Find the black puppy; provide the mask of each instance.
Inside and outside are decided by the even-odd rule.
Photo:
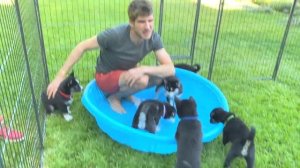
[[[73,117],[72,117],[70,109],[70,105],[71,105],[73,100],[72,97],[72,93],[75,92],[79,92],[82,90],[82,86],[80,85],[78,80],[74,77],[74,72],[72,72],[60,85],[54,97],[49,99],[48,98],[46,91],[43,91],[41,95],[41,99],[46,110],[47,114],[51,114],[54,110],[59,110],[63,115],[65,120],[68,121],[72,120]]]
[[[138,108],[133,119],[132,126],[132,127],[141,129],[145,129],[151,133],[155,133],[157,129],[157,126],[161,117],[165,119],[174,118],[176,113],[176,111],[174,107],[167,103],[164,103],[157,100],[146,100],[141,103]]]
[[[198,119],[198,114],[196,108],[196,101],[191,97],[188,99],[180,100],[176,97],[175,99],[177,110],[178,117],[181,119],[178,125],[175,137],[177,142],[177,155],[176,168],[197,168],[201,167],[201,160],[200,155],[201,157],[202,143],[202,130],[200,121]]]
[[[255,147],[254,142],[255,132],[255,128],[253,127],[252,126],[250,132],[247,126],[246,126],[242,120],[235,116],[235,114],[231,112],[227,112],[225,111],[221,108],[216,108],[214,109],[213,109],[210,115],[210,122],[213,123],[217,123],[221,122],[225,125],[223,131],[223,144],[225,145],[229,142],[233,143],[232,144],[231,148],[228,154],[227,155],[224,165],[224,167],[229,167],[232,160],[236,157],[240,156],[244,157],[247,163],[247,168],[252,168],[254,167],[255,155]]]
[[[155,91],[157,95],[159,89],[163,86],[166,92],[165,93],[167,101],[169,104],[174,105],[174,100],[175,96],[180,96],[182,94],[183,90],[182,84],[181,83],[179,79],[175,76],[169,76],[165,78],[164,78],[160,84],[156,86],[156,87]]]
[[[188,65],[190,64],[181,63],[176,64],[174,65],[175,67],[183,69],[196,73],[199,71],[200,71],[201,67],[200,64]]]

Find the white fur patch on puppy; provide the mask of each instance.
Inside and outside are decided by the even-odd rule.
[[[138,128],[141,129],[145,129],[146,125],[146,117],[145,112],[141,112],[139,118]]]
[[[69,122],[70,121],[73,119],[72,115],[67,113],[65,114],[63,114],[65,120]]]
[[[244,146],[243,147],[242,151],[241,152],[241,153],[243,156],[247,156],[249,145],[250,147],[251,141],[247,140]]]
[[[72,104],[73,100],[71,97],[69,100],[65,102],[65,105],[70,106]]]

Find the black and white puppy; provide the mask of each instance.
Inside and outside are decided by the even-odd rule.
[[[189,64],[182,63],[178,63],[178,64],[173,65],[178,68],[184,69],[195,73],[199,73],[197,72],[200,71],[201,67],[200,64],[189,65]]]
[[[161,117],[165,119],[170,119],[175,117],[176,111],[174,107],[167,103],[164,103],[157,100],[144,100],[139,106],[135,114],[134,119],[133,117],[132,127],[141,129],[145,129],[151,133],[155,133],[157,130],[157,126]]]
[[[213,123],[220,123],[220,122],[224,124],[223,135],[223,143],[225,146],[228,142],[232,143],[231,149],[227,155],[226,159],[224,163],[224,167],[230,167],[231,161],[235,158],[239,156],[244,157],[247,163],[247,168],[252,168],[254,167],[255,155],[255,147],[254,143],[255,131],[255,127],[251,127],[250,131],[248,128],[242,120],[235,116],[235,114],[231,112],[227,112],[225,111],[221,108],[217,108],[213,109],[210,115],[210,122]]]
[[[160,84],[156,86],[156,87],[155,91],[157,95],[159,89],[162,87],[164,88],[166,92],[165,91],[166,98],[168,103],[174,106],[174,100],[175,96],[180,96],[182,94],[183,90],[182,84],[181,83],[179,79],[175,76],[169,76],[165,78],[164,78]]]
[[[54,97],[49,99],[47,95],[46,90],[42,92],[41,97],[41,99],[46,110],[46,114],[50,114],[55,110],[61,111],[63,115],[65,120],[68,121],[72,120],[73,117],[72,117],[70,109],[70,105],[71,105],[73,100],[72,97],[72,93],[75,92],[79,92],[82,90],[82,86],[80,85],[78,80],[74,77],[74,72],[72,72],[60,85]]]
[[[176,168],[197,168],[201,167],[201,161],[202,139],[202,129],[200,121],[198,120],[198,116],[196,103],[192,96],[188,99],[178,100],[180,99],[176,98],[175,99],[177,110],[178,117],[181,119],[177,127],[176,135],[175,136],[177,144],[177,155]]]

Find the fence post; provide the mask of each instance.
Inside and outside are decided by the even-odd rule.
[[[190,56],[192,60],[191,59],[191,64],[193,64],[194,58],[194,53],[196,41],[197,31],[198,29],[198,25],[200,13],[200,8],[201,0],[197,0],[197,7],[195,17],[194,26],[192,40],[190,52]]]
[[[162,30],[163,16],[164,1],[165,0],[160,0],[160,7],[159,20],[158,33],[161,37],[162,35]]]
[[[208,75],[208,79],[211,80],[212,74],[214,63],[215,57],[218,41],[219,34],[222,18],[224,4],[224,0],[220,0],[219,4],[219,8],[218,12],[216,25],[214,37],[212,50],[210,62]]]
[[[163,10],[164,6],[164,0],[160,0],[160,7],[159,18],[158,33],[161,37],[162,35],[162,30],[163,18],[164,8]],[[159,63],[157,59],[156,60],[156,65],[160,64]]]
[[[32,99],[35,112],[36,120],[38,131],[38,136],[39,134],[41,148],[43,148],[43,141],[42,136],[39,119],[38,116],[38,110],[35,96],[34,92],[34,88],[33,87],[31,74],[29,62],[28,57],[26,44],[25,39],[24,31],[22,22],[18,0],[16,0],[15,3],[17,17],[19,28],[20,33],[21,37],[23,50],[26,64],[26,66],[28,74],[29,81],[31,92]]]
[[[286,26],[283,38],[281,44],[280,50],[279,50],[277,59],[275,67],[273,72],[272,79],[275,80],[276,80],[276,79],[278,72],[280,64],[282,59],[283,53],[284,47],[285,49],[286,42],[288,35],[291,23],[293,16],[294,10],[297,3],[297,0],[294,0],[293,4],[291,8],[290,15],[289,13],[289,18]]]

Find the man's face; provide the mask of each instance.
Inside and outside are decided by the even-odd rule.
[[[153,15],[152,14],[148,16],[138,16],[136,20],[131,22],[131,26],[137,36],[142,39],[150,39],[151,36],[153,31],[154,19]]]

